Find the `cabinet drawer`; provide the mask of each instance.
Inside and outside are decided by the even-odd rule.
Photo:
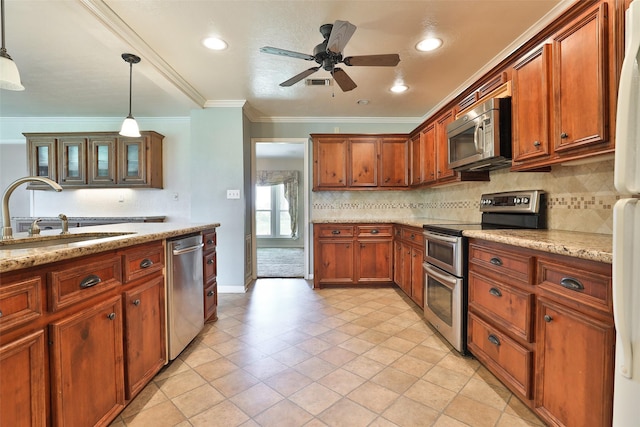
[[[482,246],[475,244],[469,244],[469,268],[474,270],[474,267],[482,267],[489,270],[489,274],[504,278],[505,276],[518,281],[526,285],[532,284],[534,265],[535,260],[533,256],[516,254],[491,247]]]
[[[472,353],[491,368],[499,377],[524,398],[528,399],[532,398],[532,382],[533,352],[515,342],[496,328],[470,313],[468,328],[468,346]]]
[[[393,237],[393,225],[366,225],[364,226],[357,226],[357,233],[359,237]]]
[[[534,294],[525,292],[515,288],[502,285],[492,280],[479,275],[474,272],[469,272],[469,307],[502,324],[505,328],[529,343],[533,341],[533,308]]]
[[[217,252],[214,251],[205,255],[203,258],[203,263],[204,276],[203,278],[205,284],[209,282],[216,277],[217,263]]]
[[[352,237],[354,234],[354,227],[349,225],[320,225],[317,229],[318,232],[317,237]]]
[[[206,319],[213,318],[210,320],[215,320],[215,314],[217,310],[217,283],[214,281],[211,285],[207,286],[204,290],[204,318]]]
[[[135,247],[127,250],[123,253],[124,273],[124,281],[129,282],[162,270],[164,266],[165,255],[164,254],[164,247],[161,241]]]
[[[402,228],[401,239],[410,242],[417,244],[422,245],[424,244],[422,230],[416,230],[408,228]]]
[[[571,300],[579,306],[585,305],[608,313],[612,313],[612,285],[611,266],[592,262],[580,262],[580,260],[571,260],[571,265],[544,258],[539,258],[537,265],[537,284],[541,289]]]
[[[115,254],[101,257],[92,257],[90,262],[84,264],[81,260],[75,260],[71,263],[65,263],[60,268],[49,273],[51,310],[56,311],[121,285],[122,270],[120,257]]]
[[[43,309],[41,296],[42,282],[41,276],[35,276],[7,283],[6,278],[2,280],[3,284],[0,288],[0,333],[27,323],[32,320],[42,316]]]
[[[217,242],[217,238],[216,231],[214,230],[212,231],[207,231],[203,232],[203,244],[204,242],[203,252],[207,252],[213,250],[215,250]]]

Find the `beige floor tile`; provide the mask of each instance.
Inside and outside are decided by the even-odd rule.
[[[121,414],[122,417],[127,417],[167,401],[168,399],[163,392],[159,390],[158,386],[153,381],[140,391],[140,392],[129,404]]]
[[[431,382],[445,388],[457,393],[469,382],[470,378],[467,376],[458,372],[436,366],[426,373],[422,378],[427,381]]]
[[[178,374],[163,380],[157,381],[156,383],[161,391],[170,399],[188,391],[195,389],[205,383],[205,380],[193,370],[189,370]]]
[[[343,368],[360,376],[367,379],[371,378],[385,368],[385,365],[363,356],[360,356],[342,366]]]
[[[362,354],[374,347],[376,344],[370,342],[356,337],[354,337],[338,345],[340,347],[350,351],[357,354]]]
[[[383,412],[388,407],[399,397],[399,394],[377,384],[370,382],[366,382],[352,392],[347,395],[348,398],[370,410],[379,414]]]
[[[470,357],[464,357],[456,353],[449,353],[442,359],[438,362],[438,366],[451,370],[456,371],[469,376],[472,376],[480,366],[479,362],[475,359]]]
[[[495,426],[502,412],[494,408],[464,396],[458,395],[444,411],[445,414],[457,420],[465,423],[473,427],[484,427]]]
[[[332,344],[315,337],[313,337],[300,343],[296,345],[296,347],[312,355],[316,355],[332,347]]]
[[[334,365],[328,362],[317,357],[312,357],[293,367],[297,371],[302,374],[305,375],[315,381],[316,381],[323,377],[331,372],[337,368]]]
[[[216,379],[226,375],[240,368],[231,362],[224,358],[209,362],[200,365],[193,369],[200,374],[206,381],[212,381]]]
[[[495,427],[537,427],[541,425],[538,421],[531,421],[505,413],[502,413]]]
[[[378,325],[384,321],[378,319],[372,318],[368,316],[363,316],[361,317],[353,320],[351,323],[355,325],[361,326],[367,328],[371,328]]]
[[[232,397],[230,400],[245,413],[252,417],[262,412],[268,408],[283,400],[283,396],[278,393],[263,383],[259,383]]]
[[[290,367],[296,365],[305,361],[313,356],[305,351],[300,349],[296,347],[290,347],[286,349],[271,355],[272,358]]]
[[[289,400],[293,402],[306,411],[314,415],[317,415],[341,399],[341,395],[320,384],[314,382],[290,396]]]
[[[164,380],[170,377],[183,372],[190,370],[190,366],[180,359],[175,359],[168,364],[163,367],[159,373],[155,376],[153,380],[157,382],[158,381]]]
[[[242,424],[251,418],[243,412],[229,400],[225,400],[217,405],[189,419],[189,420],[194,427],[234,427]]]
[[[433,425],[433,427],[468,427],[468,424],[463,423],[455,419],[443,414],[439,417]]]
[[[380,344],[385,341],[389,339],[391,335],[377,331],[373,330],[365,330],[357,336],[357,338],[370,342],[376,345]]]
[[[346,398],[343,398],[319,415],[318,417],[328,425],[336,427],[343,427],[366,426],[377,417],[377,414]]]
[[[222,357],[220,354],[208,347],[204,347],[185,355],[181,355],[181,359],[188,365],[193,368],[208,362],[218,359]]]
[[[401,357],[402,357],[403,353],[388,348],[377,346],[366,352],[362,355],[383,364],[387,365],[392,363]]]
[[[504,410],[512,394],[505,386],[499,385],[489,384],[472,377],[460,392],[460,394],[502,411]]]
[[[405,329],[406,327],[405,325],[401,325],[394,323],[390,321],[386,321],[379,324],[371,328],[374,330],[391,336]]]
[[[259,379],[264,379],[276,374],[287,369],[287,365],[284,364],[273,358],[269,357],[265,357],[249,364],[243,367],[244,370],[248,372],[255,377]]]
[[[398,425],[382,417],[378,417],[367,427],[397,427]]]
[[[409,351],[407,354],[414,357],[419,359],[433,364],[437,364],[441,360],[448,354],[448,352],[438,349],[424,345],[418,345]]]
[[[429,426],[434,423],[439,415],[439,412],[412,400],[401,396],[385,411],[382,414],[383,417],[399,426],[407,427],[414,426]]]
[[[370,380],[373,382],[387,388],[397,393],[402,394],[414,384],[419,378],[388,366]]]
[[[358,356],[358,354],[350,351],[343,348],[337,347],[331,347],[318,355],[318,357],[336,366],[341,366],[346,363],[352,360]]]
[[[159,427],[172,427],[186,419],[185,417],[172,402],[167,401],[153,407],[140,412],[128,418],[123,418],[128,427],[146,427],[150,426]]]
[[[338,345],[352,338],[352,336],[339,331],[334,330],[330,330],[316,337],[332,345]],[[338,326],[340,325],[335,325]]]
[[[187,392],[171,400],[177,408],[183,413],[187,419],[202,412],[225,400],[225,396],[220,393],[207,383],[193,390]]]
[[[390,366],[401,371],[419,378],[426,374],[434,365],[430,363],[416,358],[412,356],[405,355],[401,357],[391,364]]]
[[[239,369],[224,376],[216,379],[209,383],[228,398],[251,387],[259,382],[259,380],[243,370]]]
[[[366,379],[360,376],[343,369],[337,369],[324,377],[317,382],[342,395],[346,395],[359,386],[366,382]]]
[[[262,381],[282,395],[286,397],[305,387],[313,381],[310,378],[290,368],[286,370],[278,373]]]
[[[313,415],[312,415],[295,404],[288,400],[283,400],[265,411],[259,415],[255,417],[257,424],[262,427],[298,427],[303,425],[313,419]]]
[[[394,336],[393,336],[379,344],[380,346],[385,347],[398,351],[402,353],[406,353],[407,352],[416,346],[416,343]]]
[[[368,330],[366,327],[354,324],[355,323],[347,323],[336,328],[334,329],[352,336],[356,336]]]
[[[438,411],[442,411],[455,398],[456,393],[432,383],[422,380],[420,380],[411,386],[403,395],[417,402],[430,407]]]
[[[513,416],[519,418],[523,419],[535,425],[544,425],[544,423],[521,401],[516,397],[512,395],[504,412]]]

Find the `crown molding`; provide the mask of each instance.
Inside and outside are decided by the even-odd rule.
[[[398,124],[399,123],[414,124],[418,125],[424,120],[420,117],[294,117],[290,116],[270,117],[261,116],[263,117],[257,117],[251,120],[252,122],[269,123],[373,123],[377,124],[384,123]]]

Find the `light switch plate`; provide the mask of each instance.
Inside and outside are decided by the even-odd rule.
[[[240,190],[227,190],[227,199],[240,199]]]

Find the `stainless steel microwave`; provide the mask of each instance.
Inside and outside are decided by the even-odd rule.
[[[448,165],[450,169],[461,171],[486,171],[510,166],[512,149],[511,144],[511,98],[492,98],[472,109],[447,126],[448,148]]]

